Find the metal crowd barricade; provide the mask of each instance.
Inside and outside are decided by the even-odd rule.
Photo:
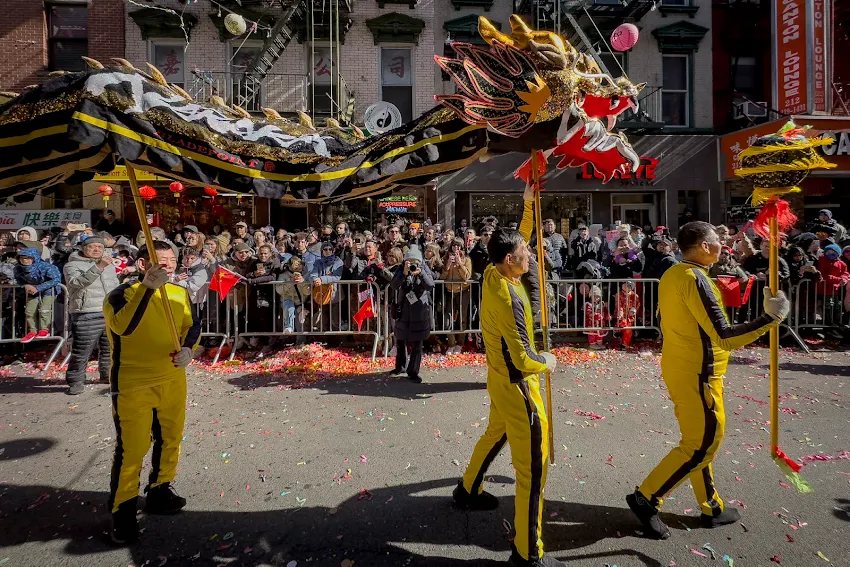
[[[481,282],[477,280],[457,281],[435,280],[435,287],[431,294],[431,308],[432,334],[445,335],[455,335],[480,334]],[[394,323],[391,312],[402,298],[398,292],[388,285],[385,292],[384,328],[385,332],[384,349],[384,357],[388,356],[389,350],[389,343],[394,334]]]
[[[550,333],[582,332],[587,333],[597,332],[604,333],[626,330],[654,330],[660,332],[656,314],[659,280],[638,278],[592,280],[588,279],[565,279],[549,280],[550,292],[548,299]],[[624,310],[621,315],[618,304],[618,297],[625,283],[631,283],[637,302],[632,297],[627,305],[625,296],[620,303]],[[594,287],[601,291],[601,305],[593,300]],[[631,306],[635,308],[635,314],[630,313]]]
[[[193,304],[192,306],[201,322],[201,338],[216,338],[221,337],[216,353],[211,363],[216,364],[219,360],[222,349],[230,336],[230,319],[231,311],[228,307],[227,301],[221,301],[218,292],[207,289],[203,291],[205,296],[201,303]]]
[[[737,324],[748,323],[762,315],[764,311],[763,303],[765,290],[769,283],[765,280],[755,280],[747,302],[740,307],[726,307],[731,324]],[[808,347],[801,338],[795,326],[796,313],[792,311],[789,316],[780,326],[782,336],[790,335],[804,351],[809,352]],[[780,282],[779,289],[784,292],[793,306],[796,301],[796,290],[789,281]],[[743,289],[746,284],[740,285]]]
[[[805,328],[819,330],[837,330],[841,328],[845,328],[844,321],[845,306],[848,300],[848,291],[845,283],[832,288],[821,287],[825,291],[833,294],[818,293],[818,283],[807,279],[802,279],[795,288],[794,314],[793,323],[795,332],[799,335],[800,330]]]
[[[17,343],[27,334],[26,321],[26,305],[28,301],[38,299],[40,305],[42,294],[30,296],[26,293],[24,286],[0,285],[0,343]],[[33,339],[32,343],[37,343],[49,341],[58,341],[48,358],[40,375],[45,373],[60,351],[67,340],[69,332],[67,303],[68,299],[67,288],[61,284],[55,287],[60,291],[54,297],[54,303],[50,315],[49,336]],[[38,309],[32,316],[37,320],[39,316]]]
[[[372,360],[376,357],[379,340],[382,336],[380,315],[382,302],[377,284],[360,280],[356,281],[342,281],[335,283],[331,302],[325,305],[319,304],[309,295],[304,296],[300,306],[286,304],[288,311],[284,309],[284,303],[277,288],[283,286],[296,286],[292,283],[275,281],[259,284],[240,283],[231,290],[228,297],[228,307],[235,342],[229,360],[233,360],[241,339],[256,337],[297,337],[319,335],[325,336],[366,335],[373,337]],[[369,296],[372,300],[372,307],[375,317],[363,319],[360,327],[353,318]],[[290,314],[294,317],[293,328],[288,328],[288,318]]]

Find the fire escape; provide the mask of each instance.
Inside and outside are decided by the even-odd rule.
[[[612,31],[619,25],[626,22],[637,23],[650,11],[654,9],[657,2],[650,0],[517,0],[516,11],[525,16],[538,29],[546,29],[554,31],[563,37],[577,50],[592,57],[603,71],[616,78],[626,73],[620,68],[615,57],[608,56],[610,47],[608,43]],[[625,112],[618,121],[618,127],[639,130],[662,128],[661,113],[661,87],[647,86],[638,98],[640,109],[636,112]]]

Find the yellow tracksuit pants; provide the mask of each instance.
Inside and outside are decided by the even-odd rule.
[[[539,382],[536,376],[513,383],[491,370],[488,374],[487,387],[491,401],[488,427],[476,445],[463,478],[463,486],[471,495],[483,492],[483,480],[488,468],[507,442],[510,447],[513,464],[516,471],[515,532],[514,546],[524,559],[543,557],[543,545],[541,532],[544,490],[548,469],[548,419],[540,393]]]
[[[153,441],[153,450],[151,458],[152,469],[148,480],[150,489],[174,480],[177,468],[184,425],[187,390],[185,375],[181,368],[179,375],[173,379],[161,384],[113,394],[113,417],[116,429],[117,441],[111,477],[109,506],[114,513],[121,504],[138,496],[140,475],[144,459]]]
[[[662,360],[662,374],[675,408],[675,414],[680,425],[681,441],[655,468],[639,487],[639,491],[659,508],[663,503],[663,496],[677,487],[686,479],[690,480],[696,499],[703,514],[715,516],[723,512],[725,504],[716,491],[712,467],[712,462],[721,444],[724,435],[726,419],[723,396],[723,376],[702,376],[696,373],[687,373],[666,368]]]

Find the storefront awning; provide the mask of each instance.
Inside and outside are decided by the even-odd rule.
[[[642,158],[655,160],[652,180],[647,178],[648,183],[640,185],[646,190],[673,188],[670,184],[675,178],[677,190],[705,189],[706,182],[715,184],[716,176],[712,174],[706,179],[705,168],[689,166],[685,172],[682,166],[696,158],[709,161],[709,174],[715,168],[716,135],[647,135],[630,137],[630,141],[637,152]],[[509,154],[481,162],[476,162],[458,172],[438,178],[437,189],[446,192],[466,191],[483,192],[514,192],[523,190],[522,183],[514,178],[513,173],[528,157],[517,154]],[[548,172],[544,177],[550,190],[563,190],[568,189],[585,191],[618,190],[635,186],[623,180],[613,179],[607,185],[597,178],[582,178],[582,168],[555,169],[555,159],[550,161]]]
[[[836,135],[836,143],[832,146],[827,146],[818,149],[827,160],[837,165],[836,169],[819,171],[811,175],[818,177],[850,176],[850,119],[842,116],[820,116],[798,115],[769,122],[728,134],[720,138],[719,161],[718,165],[720,178],[725,181],[735,178],[734,169],[739,166],[737,155],[761,136],[778,131],[790,118],[800,127],[810,126],[807,135],[814,137],[828,132]]]

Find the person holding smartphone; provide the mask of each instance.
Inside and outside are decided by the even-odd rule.
[[[407,374],[408,378],[414,382],[421,383],[420,368],[424,342],[430,336],[431,322],[431,293],[434,288],[434,279],[428,266],[424,263],[422,254],[418,247],[412,245],[405,254],[403,262],[396,270],[390,285],[396,292],[397,318],[395,323],[396,355],[395,375]]]

